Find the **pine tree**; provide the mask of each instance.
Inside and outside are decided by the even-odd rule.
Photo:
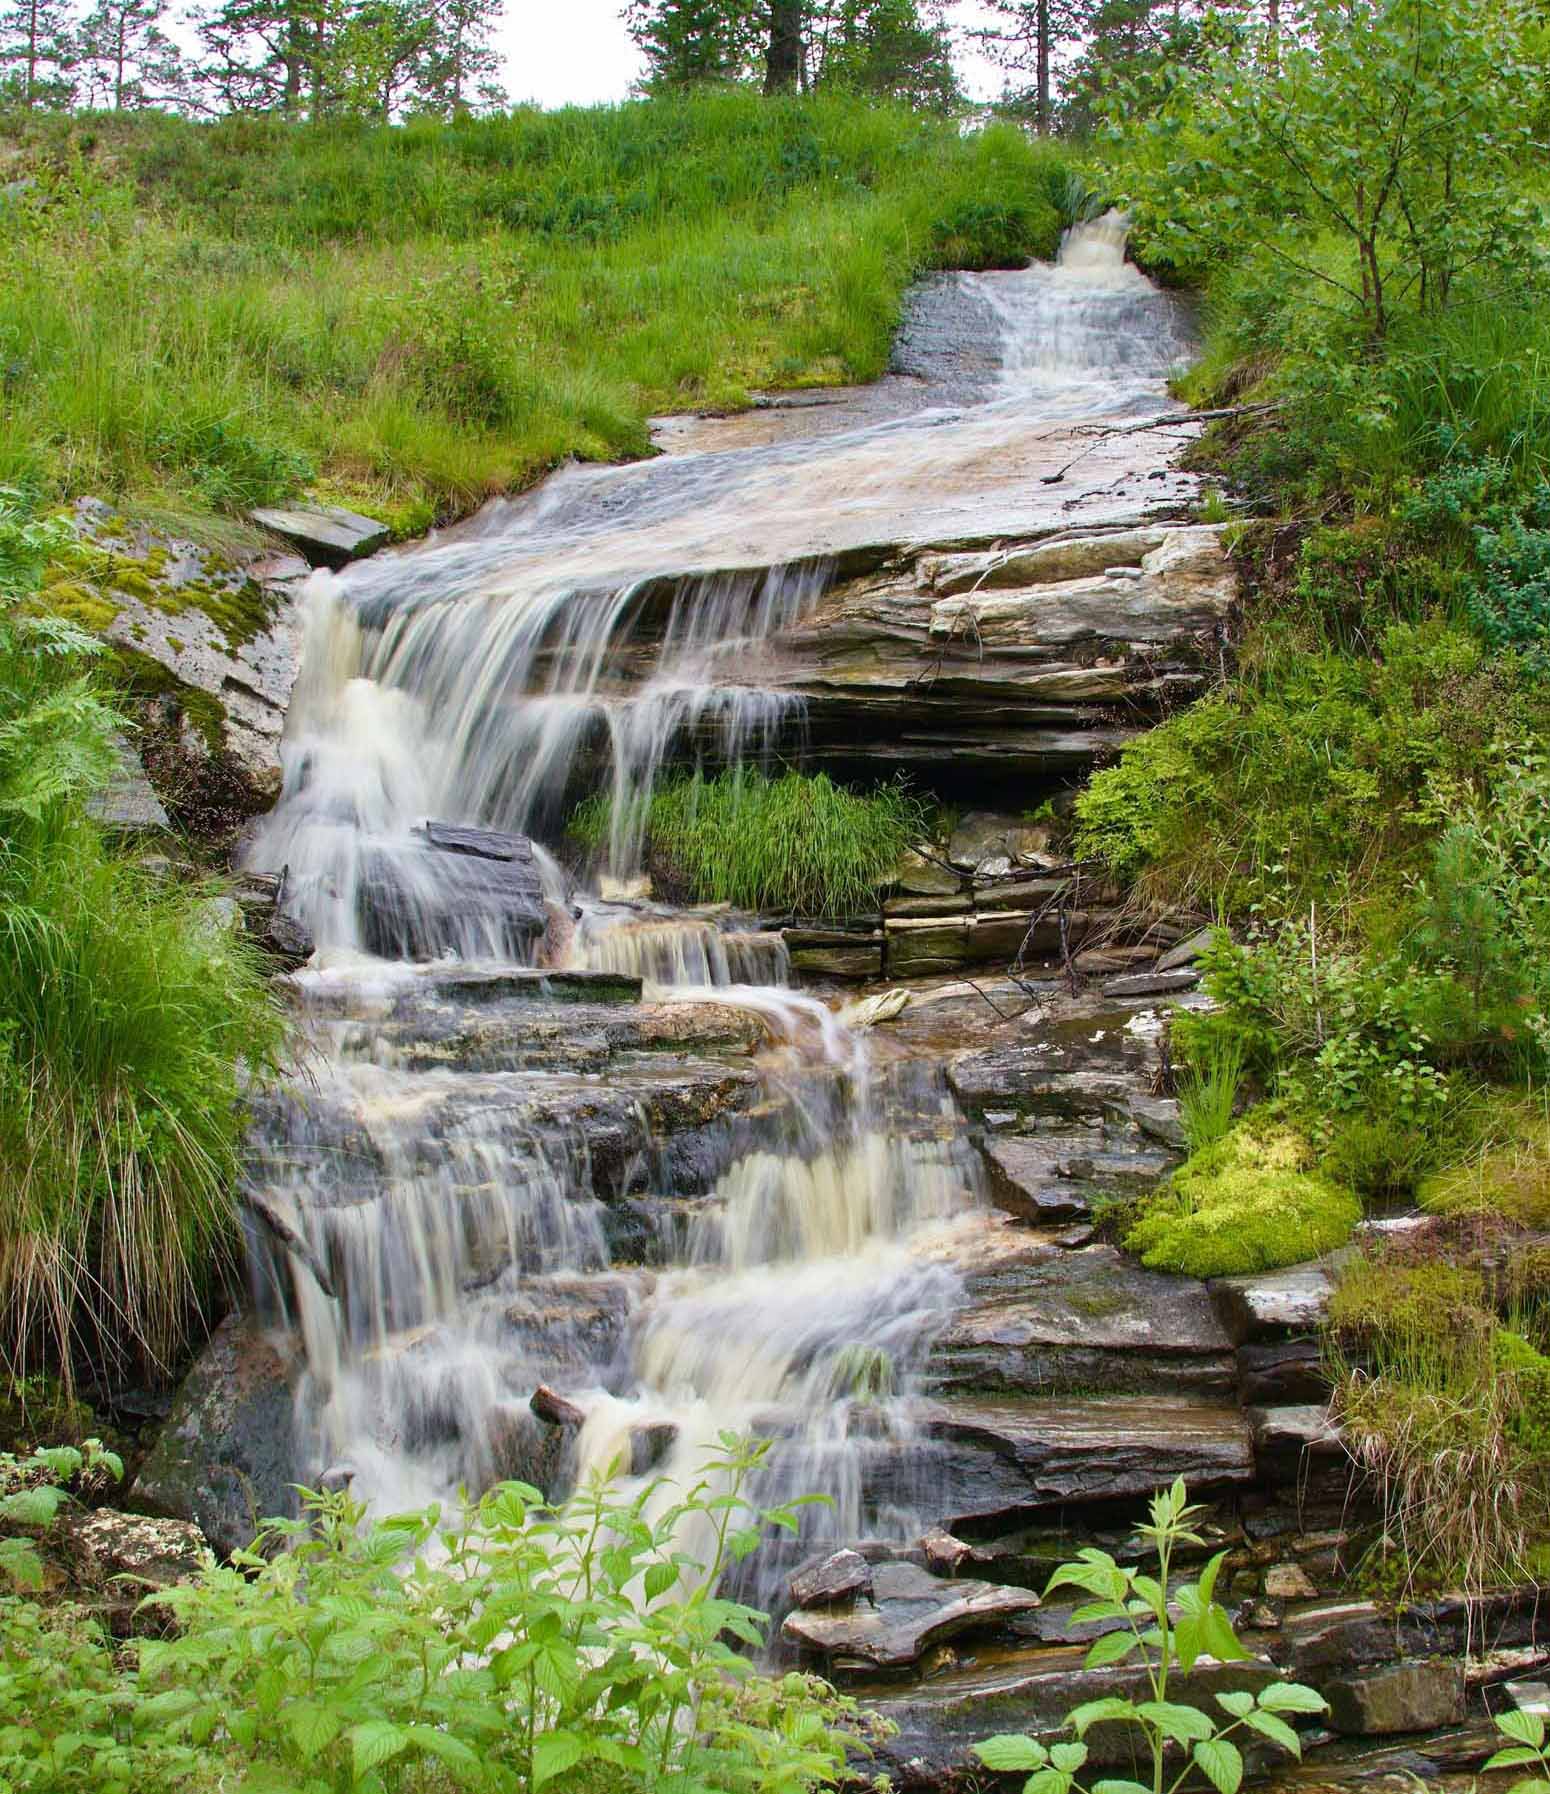
[[[94,10],[82,22],[77,37],[77,52],[92,104],[118,111],[175,103],[185,96],[186,72],[181,52],[161,28],[168,10],[165,0],[99,0]]]
[[[647,93],[749,78],[758,62],[763,24],[757,0],[630,0],[624,15],[629,32],[646,60],[646,74],[640,85]]]
[[[435,11],[435,30],[420,73],[417,98],[424,107],[452,118],[471,110],[503,107],[508,101],[498,79],[502,57],[490,39],[503,11],[503,0],[440,0]]]
[[[68,106],[75,95],[73,73],[76,59],[73,18],[69,0],[14,0],[0,11],[0,92],[27,108]]]
[[[278,111],[297,117],[309,105],[315,108],[320,84],[320,52],[325,34],[321,0],[222,0],[221,4],[192,15],[203,52],[198,74],[215,110],[242,112]]]
[[[1062,47],[1078,40],[1088,27],[1090,9],[1080,0],[987,0],[988,9],[996,15],[997,23],[974,30],[973,34],[993,61],[1010,77],[1004,103],[1011,109],[1030,113],[1037,133],[1048,136],[1054,129],[1056,109],[1055,73]]]
[[[916,0],[832,0],[815,17],[812,32],[812,86],[834,88],[899,101],[924,110],[948,110],[961,96],[952,67],[950,39],[940,4],[924,12]]]

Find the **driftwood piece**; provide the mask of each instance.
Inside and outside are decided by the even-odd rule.
[[[327,1269],[309,1243],[290,1220],[275,1207],[265,1195],[252,1189],[243,1191],[243,1200],[248,1209],[285,1251],[308,1271],[324,1295],[332,1299],[337,1298],[337,1290]]]

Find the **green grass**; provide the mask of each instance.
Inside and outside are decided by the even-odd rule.
[[[791,911],[810,917],[837,917],[877,911],[879,885],[926,830],[925,807],[898,786],[883,786],[861,795],[834,784],[827,776],[787,772],[774,776],[743,768],[708,779],[698,776],[664,784],[653,794],[644,820],[647,860],[658,888],[695,902],[723,902],[754,911]],[[585,849],[599,855],[608,840],[613,818],[609,797],[602,794],[586,801],[571,818],[570,835]]]
[[[274,1062],[285,1027],[256,955],[199,884],[155,880],[109,842],[84,809],[86,797],[114,768],[113,733],[120,721],[102,700],[89,670],[91,638],[57,617],[29,613],[47,559],[70,552],[67,527],[34,521],[12,495],[0,494],[0,1364],[13,1380],[39,1369],[56,1373],[68,1389],[76,1358],[87,1355],[99,1370],[165,1363],[184,1336],[189,1316],[222,1268],[233,1240],[245,1076]]]
[[[1052,254],[1075,191],[1068,157],[1004,127],[964,136],[948,123],[840,98],[779,101],[729,93],[436,125],[316,128],[245,118],[204,125],[167,117],[12,120],[0,130],[19,153],[9,170],[38,184],[6,209],[7,254],[0,265],[0,479],[67,496],[86,491],[202,520],[311,489],[377,510],[409,531],[525,484],[565,457],[610,458],[647,452],[647,418],[665,409],[744,404],[751,386],[874,378],[884,368],[904,286],[921,270]]]

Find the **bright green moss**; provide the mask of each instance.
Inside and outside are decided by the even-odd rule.
[[[1268,1270],[1318,1257],[1346,1242],[1361,1216],[1357,1198],[1315,1172],[1312,1148],[1292,1129],[1242,1123],[1224,1138],[1191,1157],[1148,1203],[1124,1242],[1148,1267],[1207,1277]]]

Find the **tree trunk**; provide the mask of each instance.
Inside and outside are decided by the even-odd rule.
[[[765,93],[770,94],[795,91],[798,85],[801,67],[802,0],[770,0],[770,33],[766,59]]]
[[[28,24],[25,89],[25,106],[30,110],[35,105],[37,68],[39,59],[38,44],[38,0],[33,0],[28,10]]]
[[[1050,9],[1049,0],[1038,0],[1036,12],[1036,46],[1037,92],[1036,128],[1040,137],[1049,135],[1052,127],[1051,106],[1051,72],[1052,54]]]

